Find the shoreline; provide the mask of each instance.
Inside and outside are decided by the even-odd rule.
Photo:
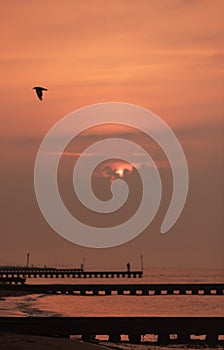
[[[0,332],[0,338],[1,350],[18,350],[16,349],[30,350],[32,345],[32,350],[69,350],[89,350],[112,349],[117,349],[116,347],[104,346],[98,343],[97,344],[84,342],[80,340],[75,339],[69,340],[71,339],[58,338],[43,336],[6,332]],[[30,293],[19,291],[4,290],[0,290],[0,303],[11,297],[23,297],[31,294]],[[18,315],[18,317],[27,317],[24,315]]]
[[[60,313],[59,313],[52,311],[46,311],[32,306],[32,301],[34,301],[38,298],[46,296],[43,294],[33,294],[29,292],[24,292],[5,290],[0,290],[0,316],[28,317],[32,316],[33,317],[45,316],[48,317],[60,317],[64,316]],[[10,304],[10,298],[15,298],[17,299],[16,304],[11,310],[11,307],[12,303],[16,301],[12,300]],[[1,308],[1,304],[3,307],[4,303],[4,302],[9,304],[7,309],[5,308]]]

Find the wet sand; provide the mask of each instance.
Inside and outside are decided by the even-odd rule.
[[[9,333],[0,331],[0,350],[30,350],[32,347],[32,350],[93,350],[99,350],[105,348],[98,344],[93,344],[82,342],[77,340],[73,340],[58,338],[49,337],[32,335],[20,334]],[[29,294],[25,292],[21,292],[6,290],[0,290],[0,302],[4,300],[5,298],[10,297],[23,296]]]
[[[57,338],[48,337],[42,336],[26,335],[22,334],[6,333],[0,333],[0,349],[3,350],[62,350],[98,350],[105,348],[97,344],[91,344],[82,342],[77,340],[73,340]]]

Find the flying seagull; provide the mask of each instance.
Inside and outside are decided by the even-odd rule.
[[[47,91],[47,89],[42,87],[37,86],[32,88],[35,89],[37,95],[40,101],[41,100],[43,99],[43,91]]]

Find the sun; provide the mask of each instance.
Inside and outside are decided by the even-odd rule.
[[[114,172],[121,177],[123,177],[124,173],[123,169],[119,168],[121,169],[118,169]]]

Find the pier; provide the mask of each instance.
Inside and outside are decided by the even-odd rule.
[[[105,295],[107,296],[112,295],[141,296],[151,296],[160,295],[165,297],[167,295],[213,295],[224,295],[224,283],[214,283],[180,284],[119,284],[107,284],[103,283],[101,284],[34,284],[12,285],[1,285],[0,290],[3,289],[22,291],[29,293],[46,294],[65,294],[81,296],[100,296]]]
[[[144,272],[140,271],[133,271],[129,270],[123,271],[85,271],[81,268],[73,269],[68,269],[46,268],[39,268],[35,267],[35,268],[30,267],[26,268],[19,267],[19,268],[14,267],[14,268],[0,268],[0,278],[59,278],[141,278]]]
[[[131,270],[125,271],[85,271],[82,269],[67,269],[45,268],[32,267],[26,268],[19,267],[9,268],[0,268],[0,278],[11,278],[9,277],[18,278],[18,277],[25,278],[141,278],[144,272],[140,271],[129,271]]]
[[[156,335],[158,344],[163,345],[172,343],[171,335],[176,335],[175,343],[186,344],[193,341],[195,335],[203,335],[205,344],[216,345],[224,341],[220,339],[224,334],[224,317],[23,317],[0,317],[0,331],[31,334],[48,336],[65,337],[72,335],[82,335],[83,340],[92,341],[96,335],[107,335],[110,341],[119,342],[121,335],[127,335],[130,343],[141,343],[144,335]]]

